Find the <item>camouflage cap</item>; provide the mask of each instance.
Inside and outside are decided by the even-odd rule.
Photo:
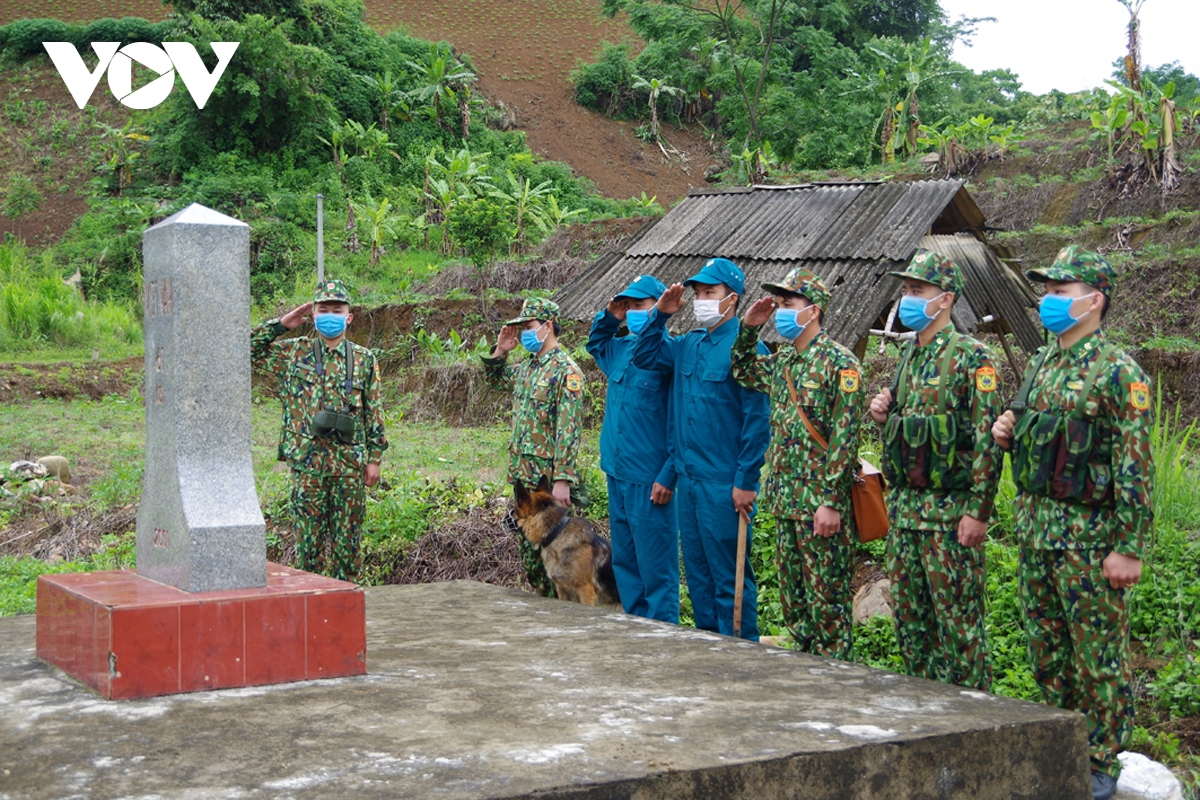
[[[760,286],[770,294],[777,294],[783,292],[791,292],[801,295],[817,306],[823,311],[827,308],[830,297],[830,293],[819,277],[809,270],[802,267],[797,267],[788,272],[782,282],[776,283],[764,283]]]
[[[334,279],[335,280],[328,280],[318,285],[313,298],[314,304],[325,302],[340,302],[348,304],[352,303],[351,293],[343,281]]]
[[[509,325],[520,324],[532,320],[549,321],[553,322],[558,320],[560,310],[558,305],[548,299],[540,298],[532,298],[525,301],[519,315],[515,318],[509,320],[504,324]]]
[[[922,249],[917,251],[904,271],[893,271],[888,274],[902,278],[910,278],[936,285],[944,291],[953,292],[957,297],[962,295],[964,285],[961,272],[955,262],[937,252]]]
[[[1080,245],[1072,244],[1060,250],[1053,264],[1047,268],[1030,270],[1025,273],[1029,279],[1042,282],[1049,281],[1082,282],[1097,289],[1106,295],[1111,296],[1115,277],[1115,271],[1106,259],[1097,253],[1083,249]]]

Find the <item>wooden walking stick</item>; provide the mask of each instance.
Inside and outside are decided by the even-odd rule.
[[[735,579],[732,634],[734,638],[741,638],[741,631],[744,579],[745,572],[744,565],[746,555],[747,535],[747,519],[739,510],[738,518],[737,562],[735,572]]]

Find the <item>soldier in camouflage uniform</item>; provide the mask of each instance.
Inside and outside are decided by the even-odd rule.
[[[850,492],[858,464],[859,425],[864,405],[859,363],[853,354],[821,330],[830,294],[817,276],[801,267],[790,271],[781,283],[761,284],[771,296],[760,299],[747,311],[732,350],[732,374],[741,386],[769,395],[771,408],[771,442],[766,455],[767,471],[763,489],[764,507],[776,518],[778,570],[783,617],[797,650],[844,660],[852,660],[852,610],[850,590],[854,562],[853,523]],[[777,332],[789,342],[772,355],[757,354],[758,330],[773,314]]]
[[[905,271],[890,273],[905,279],[899,314],[904,325],[918,334],[902,354],[894,389],[885,389],[870,402],[871,417],[884,425],[883,448],[884,471],[892,488],[889,501],[888,571],[894,603],[898,645],[908,673],[987,691],[991,685],[991,673],[984,626],[985,578],[984,544],[1002,464],[1000,451],[990,434],[991,425],[1001,412],[998,371],[985,344],[956,332],[950,320],[952,304],[963,293],[963,280],[956,264],[935,252],[918,251]]]
[[[491,356],[482,358],[488,384],[495,389],[512,393],[514,416],[509,452],[508,481],[514,484],[519,480],[528,487],[535,486],[544,475],[552,481],[554,497],[566,505],[584,509],[589,503],[577,465],[582,432],[583,377],[580,369],[558,342],[560,331],[558,306],[549,300],[536,298],[525,301],[519,316],[504,323]],[[547,597],[555,597],[554,585],[547,575],[539,552],[518,532],[522,561],[530,583],[536,591]],[[508,363],[508,354],[520,343],[528,356],[515,365]]]
[[[1085,713],[1088,723],[1094,797],[1111,798],[1121,766],[1117,756],[1129,744],[1134,718],[1128,655],[1129,617],[1125,591],[1140,580],[1142,552],[1153,522],[1151,433],[1153,428],[1150,381],[1137,362],[1110,342],[1100,326],[1112,295],[1114,271],[1104,258],[1073,245],[1062,250],[1050,268],[1030,271],[1028,277],[1047,285],[1040,309],[1043,325],[1059,338],[1033,359],[1014,404],[992,427],[998,444],[1013,451],[1013,474],[1017,489],[1013,522],[1019,543],[1020,586],[1034,676],[1047,703]]]
[[[374,352],[349,341],[344,330],[352,320],[350,292],[340,280],[331,280],[319,286],[312,302],[254,328],[251,334],[252,366],[278,376],[283,415],[279,459],[288,462],[292,479],[291,511],[297,527],[296,562],[299,568],[349,581],[357,580],[361,567],[360,532],[365,516],[365,487],[377,484],[384,449],[388,448],[380,404],[380,380]],[[278,339],[282,334],[303,324],[310,316],[316,324],[317,336]],[[326,548],[331,548],[331,559],[326,563]]]

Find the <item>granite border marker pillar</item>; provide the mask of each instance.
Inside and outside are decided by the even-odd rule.
[[[194,203],[148,229],[143,235],[146,440],[145,476],[137,523],[137,572],[142,576],[192,593],[266,586],[265,525],[256,493],[251,457],[251,374],[249,344],[249,225]]]

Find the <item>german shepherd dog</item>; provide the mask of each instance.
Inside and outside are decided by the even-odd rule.
[[[550,481],[544,475],[531,493],[519,480],[514,485],[516,505],[514,516],[517,525],[527,540],[538,550],[549,577],[554,583],[558,598],[591,606],[620,606],[620,601],[612,565],[611,543],[598,533],[594,522],[578,517],[570,517],[568,508],[552,497]]]

